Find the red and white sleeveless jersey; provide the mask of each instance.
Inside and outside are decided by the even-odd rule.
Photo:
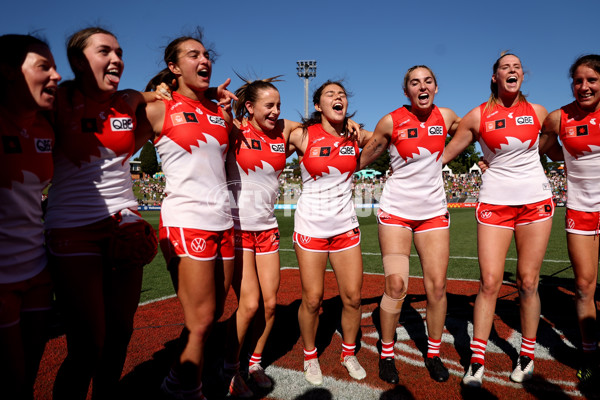
[[[357,143],[346,138],[331,135],[324,130],[320,124],[308,127],[308,138],[307,147],[300,165],[303,184],[302,193],[298,201],[295,216],[295,232],[300,234],[318,238],[328,238],[348,231],[359,226],[352,199],[352,176],[356,169],[358,153]]]
[[[0,115],[0,168],[1,172],[0,181],[0,283],[13,283],[31,278],[39,273],[46,265],[46,257],[44,248],[41,200],[43,190],[49,182],[53,173],[52,150],[54,134],[49,122],[42,116],[36,116],[34,122],[27,130],[18,128],[2,111]]]
[[[572,209],[583,211],[600,211],[600,111],[587,113],[582,110],[574,102],[561,108],[561,118],[560,137],[562,144],[567,173],[567,206]]]
[[[285,166],[286,159],[285,140],[281,132],[272,135],[268,135],[258,130],[251,124],[247,122],[246,126],[241,127],[240,134],[235,143],[231,143],[231,147],[227,157],[227,170],[228,186],[231,193],[231,209],[235,229],[239,229],[251,231],[261,231],[277,227],[277,221],[274,214],[274,206],[279,188],[279,183],[278,179]]]
[[[539,136],[541,125],[531,104],[523,101],[511,107],[507,108],[497,104],[491,109],[485,110],[486,103],[480,105],[481,118],[479,143],[482,149],[484,158],[489,164],[489,168],[482,176],[482,184],[478,201],[491,204],[506,205],[518,205],[534,203],[551,197],[551,189],[540,161],[538,152]]]
[[[164,100],[166,108],[164,124],[161,134],[155,141],[155,146],[161,159],[166,181],[165,191],[166,195],[162,205],[161,218],[163,226],[190,228],[212,231],[222,231],[233,227],[226,178],[225,161],[228,145],[229,127],[224,118],[221,109],[215,104],[209,109],[200,102],[173,92],[171,101]]]
[[[123,209],[138,206],[133,193],[129,162],[135,147],[134,129],[136,125],[135,112],[126,101],[128,94],[124,92],[116,92],[108,103],[96,103],[77,90],[60,88],[57,103],[57,110],[55,126],[56,140],[54,155],[55,170],[49,194],[45,225],[47,229],[83,226],[100,220]]]
[[[436,105],[426,121],[422,122],[411,112],[405,106],[390,113],[393,123],[393,130],[389,148],[393,174],[386,182],[380,201],[380,208],[387,212],[407,219],[420,220],[431,218],[443,214],[447,211],[446,204],[446,199],[442,176],[442,157],[447,131],[444,119],[439,109]]]

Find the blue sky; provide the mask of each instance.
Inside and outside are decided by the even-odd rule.
[[[309,0],[298,2],[257,0],[253,1],[112,1],[15,1],[4,5],[0,18],[0,33],[26,33],[38,31],[49,41],[63,80],[72,77],[65,55],[65,43],[68,36],[80,28],[98,24],[115,33],[124,51],[125,69],[120,87],[141,90],[152,76],[163,68],[162,53],[169,41],[200,26],[204,29],[205,39],[220,54],[213,67],[212,83],[216,85],[228,77],[232,78],[231,90],[242,84],[233,71],[255,79],[283,74],[285,81],[277,83],[282,101],[282,117],[297,121],[304,112],[304,81],[296,76],[296,60],[317,60],[317,77],[310,81],[309,93],[327,79],[343,79],[352,95],[349,110],[356,113],[355,120],[372,130],[380,117],[406,103],[401,83],[406,70],[416,64],[427,64],[437,75],[439,91],[435,99],[436,105],[452,108],[460,117],[488,98],[492,65],[502,50],[508,49],[520,56],[527,74],[523,89],[531,102],[541,104],[551,111],[571,101],[568,74],[569,65],[581,54],[600,53],[600,0],[490,2],[484,1],[349,1]]]

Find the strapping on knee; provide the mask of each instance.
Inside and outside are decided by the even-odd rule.
[[[402,306],[406,296],[406,292],[400,299],[395,299],[389,296],[384,292],[380,304],[380,308],[385,311],[392,314],[398,314],[401,312]]]
[[[409,256],[404,254],[387,254],[382,257],[384,273],[385,277],[396,274],[401,274],[404,279],[404,276],[408,277],[409,271]],[[405,279],[405,284],[407,283],[407,279]]]

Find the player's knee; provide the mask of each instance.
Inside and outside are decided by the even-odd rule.
[[[592,280],[585,277],[577,277],[575,280],[576,292],[578,296],[582,298],[584,297],[593,296],[597,285],[596,280]]]
[[[265,318],[268,318],[267,319],[271,317],[275,314],[277,303],[276,297],[272,297],[274,298],[266,299],[264,301],[264,305],[263,303],[264,308]]]
[[[252,319],[257,312],[259,308],[259,299],[258,298],[254,299],[246,299],[242,302],[240,302],[238,309],[238,313],[243,317],[248,319]]]
[[[533,296],[537,294],[538,286],[538,280],[536,275],[531,277],[525,277],[518,280],[517,284],[520,296],[526,297]]]
[[[482,275],[480,281],[480,293],[491,296],[497,296],[501,288],[502,284],[502,280],[495,277]]]
[[[380,307],[382,310],[392,314],[397,314],[401,312],[402,307],[406,294],[399,298],[393,298],[384,292],[384,293],[380,302]]]
[[[361,304],[361,294],[359,290],[350,293],[346,293],[343,298],[343,302],[344,306],[350,308],[355,309],[359,309]]]
[[[308,295],[303,297],[302,302],[303,307],[310,313],[314,313],[318,312],[322,304],[322,297],[314,295]]]

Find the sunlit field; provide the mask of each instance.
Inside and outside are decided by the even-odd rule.
[[[452,278],[479,279],[479,271],[477,257],[475,209],[450,209],[451,219],[451,243],[448,276]],[[552,233],[541,272],[541,279],[560,278],[573,278],[567,252],[564,228],[564,220],[565,208],[556,208]],[[145,267],[141,302],[147,301],[173,294],[173,287],[160,250],[158,255],[151,264]],[[365,272],[374,273],[382,273],[381,262],[377,233],[377,225],[374,213],[367,213],[371,215],[359,217],[360,228],[362,233],[362,247],[364,267]],[[285,216],[283,211],[276,212],[279,223],[281,238],[280,258],[282,267],[297,267],[297,263],[293,248],[292,238],[293,228],[293,212],[287,211],[290,216]],[[509,281],[515,281],[516,257],[516,251],[513,243],[507,255],[505,279]],[[422,275],[419,261],[414,247],[411,253],[410,274],[417,276]],[[141,214],[157,229],[159,218],[159,211],[148,211]]]

